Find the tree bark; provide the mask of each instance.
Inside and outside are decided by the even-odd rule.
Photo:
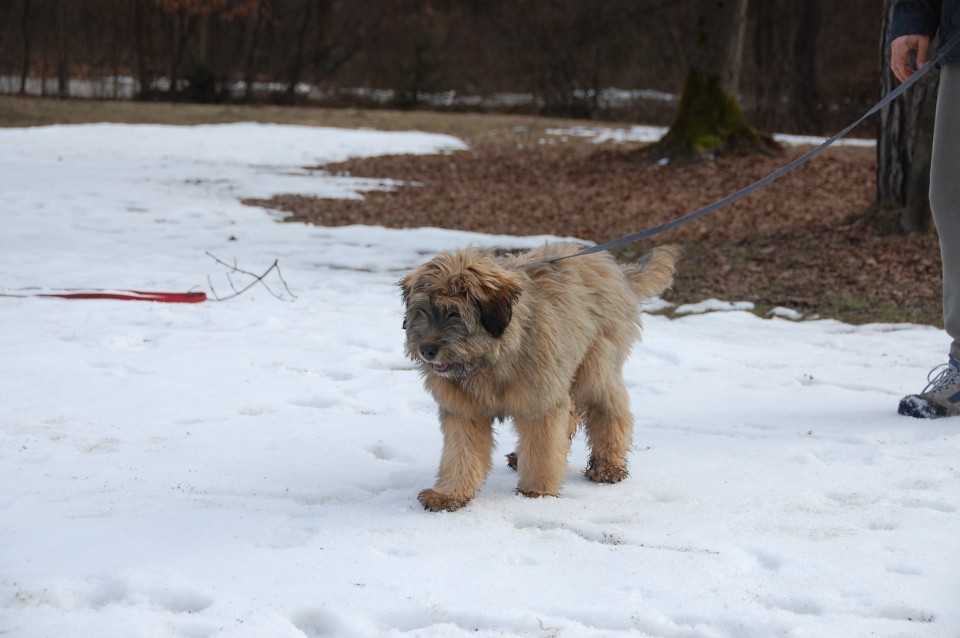
[[[312,14],[311,9],[315,2],[311,0],[304,3],[301,21],[294,47],[294,55],[288,71],[287,86],[284,95],[284,103],[291,105],[296,104],[296,90],[303,76],[303,72],[307,34]],[[321,10],[325,7],[320,6]]]
[[[134,4],[135,53],[139,82],[138,98],[142,100],[147,98],[152,92],[152,83],[147,68],[146,59],[147,41],[146,30],[144,16],[144,0],[133,0]]]
[[[899,99],[881,110],[878,125],[877,156],[877,175],[875,211],[878,223],[906,233],[927,231],[932,228],[928,190],[936,91],[939,83],[939,72],[933,69],[929,74]],[[892,13],[893,0],[885,0],[885,18],[881,34],[881,95],[885,95],[897,85],[890,69],[890,52],[887,41]]]
[[[26,95],[26,87],[30,69],[31,45],[30,12],[30,0],[22,0],[22,14],[21,18],[22,38],[22,63],[20,76],[19,95]]]
[[[57,31],[58,53],[57,71],[58,81],[58,98],[65,99],[69,97],[69,70],[68,53],[69,49],[68,42],[66,20],[66,0],[57,0],[56,6],[57,16]]]
[[[242,100],[247,104],[253,99],[253,86],[256,78],[259,59],[260,33],[263,26],[264,10],[264,0],[257,0],[256,7],[253,15],[247,19],[246,51],[244,69],[244,92]]]
[[[693,53],[674,121],[667,133],[657,144],[643,151],[643,155],[683,159],[709,157],[721,152],[772,152],[778,147],[771,139],[763,137],[744,117],[736,96],[739,88],[746,17],[747,0],[699,0]]]
[[[766,130],[789,131],[815,135],[823,133],[822,129],[816,42],[821,23],[821,1],[766,0],[750,6],[757,20],[754,35],[754,60],[757,70],[754,93],[755,105],[750,114],[752,122]]]
[[[742,58],[748,0],[700,0],[697,30],[697,39],[692,63],[707,76],[716,75],[719,79],[719,88],[727,95],[734,97],[739,95],[742,64]]]

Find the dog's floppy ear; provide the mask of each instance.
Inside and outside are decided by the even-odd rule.
[[[402,302],[406,307],[412,295],[414,287],[418,284],[418,281],[422,278],[425,267],[421,266],[406,275],[404,278],[397,282],[397,285],[400,290]]]
[[[402,302],[406,306],[408,302],[411,295],[412,289],[412,283],[410,280],[410,276],[408,276],[403,279],[397,282],[397,285],[400,290]]]
[[[406,309],[413,292],[413,287],[416,280],[413,273],[411,273],[396,283],[399,289],[400,289],[402,302]],[[403,331],[407,329],[407,319],[406,312],[403,319],[402,327]]]
[[[513,304],[521,294],[520,284],[506,271],[494,272],[486,270],[481,273],[474,273],[477,277],[476,286],[473,287],[473,301],[479,312],[480,322],[483,327],[492,337],[499,338],[503,334],[512,319]]]
[[[488,333],[495,338],[499,338],[504,333],[512,318],[512,308],[513,298],[505,298],[501,296],[496,296],[483,301],[477,301],[477,305],[479,310],[481,324]]]

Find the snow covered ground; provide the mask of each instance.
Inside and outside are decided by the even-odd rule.
[[[580,126],[563,129],[549,129],[547,133],[555,136],[584,137],[595,143],[614,142],[618,143],[629,142],[644,142],[649,143],[656,142],[666,133],[667,129],[663,127],[644,125],[637,125],[628,127]],[[774,139],[778,142],[785,145],[819,145],[825,139],[805,135],[775,134]],[[872,139],[852,138],[842,138],[833,144],[839,146],[872,147],[876,146],[876,140]]]
[[[499,460],[483,490],[465,510],[438,515],[422,511],[414,496],[432,483],[442,443],[432,403],[402,351],[401,308],[395,284],[401,274],[436,251],[466,244],[536,246],[543,238],[489,237],[431,229],[321,228],[277,223],[276,214],[239,204],[238,197],[290,192],[349,198],[391,184],[329,175],[302,168],[343,157],[396,152],[434,152],[460,148],[460,141],[435,135],[240,124],[199,127],[97,125],[0,130],[0,293],[23,295],[49,289],[230,290],[226,269],[205,253],[258,273],[278,260],[291,297],[274,271],[265,279],[280,300],[260,286],[233,300],[181,305],[0,296],[0,635],[20,637],[389,636],[950,637],[960,633],[960,421],[922,422],[895,414],[900,395],[921,390],[929,368],[945,358],[946,338],[935,328],[909,325],[851,326],[829,320],[759,319],[734,302],[688,306],[679,320],[647,315],[643,340],[625,367],[637,424],[629,480],[615,486],[590,484],[580,474],[587,452],[577,437],[562,497],[532,500],[513,494],[515,475]],[[499,434],[498,455],[511,451],[515,437],[507,426]]]

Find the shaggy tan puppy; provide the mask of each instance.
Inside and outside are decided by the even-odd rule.
[[[494,443],[493,421],[511,417],[519,437],[518,448],[508,461],[518,472],[518,493],[533,497],[559,494],[566,467],[571,438],[582,420],[591,452],[585,476],[592,481],[615,484],[627,476],[626,456],[632,440],[632,417],[621,372],[633,342],[640,337],[639,302],[660,293],[672,284],[678,247],[655,248],[636,264],[618,265],[608,253],[597,253],[551,263],[551,259],[572,254],[580,248],[572,244],[548,244],[541,248],[501,258],[473,248],[442,254],[412,271],[399,283],[405,307],[406,354],[418,364],[426,386],[438,402],[443,448],[436,485],[419,493],[419,502],[430,511],[455,510],[465,505],[481,487],[489,471]]]

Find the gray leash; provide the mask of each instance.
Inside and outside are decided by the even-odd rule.
[[[549,260],[553,262],[612,249],[642,240],[662,233],[706,215],[734,202],[778,179],[809,161],[854,129],[867,119],[889,104],[926,75],[960,40],[960,32],[958,32],[909,78],[890,92],[857,120],[827,139],[821,144],[753,183],[700,209],[651,228],[587,248],[570,255]]]

